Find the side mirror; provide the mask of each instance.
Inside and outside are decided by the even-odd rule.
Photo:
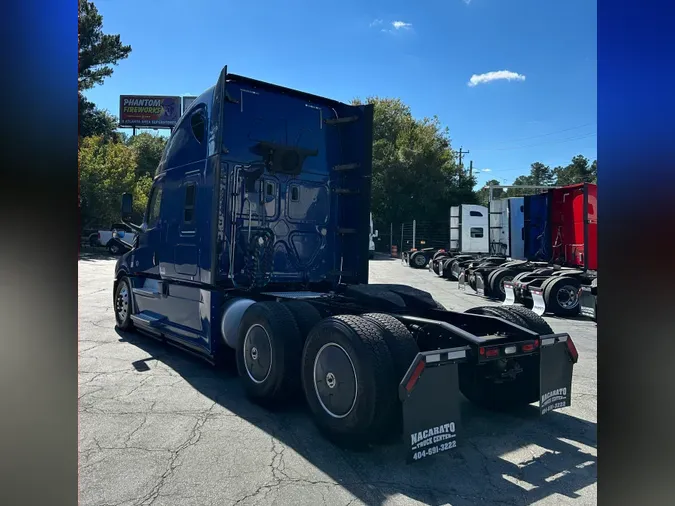
[[[122,196],[121,212],[123,221],[127,221],[130,220],[132,216],[133,206],[133,197],[131,193],[124,193]]]

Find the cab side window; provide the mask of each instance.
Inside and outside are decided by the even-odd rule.
[[[148,205],[147,220],[148,228],[152,228],[157,224],[159,220],[161,203],[162,195],[162,189],[159,185],[153,189]]]
[[[205,159],[207,155],[207,117],[205,105],[201,104],[193,109],[187,116],[182,117],[172,133],[170,138],[167,143],[164,167],[165,170]]]

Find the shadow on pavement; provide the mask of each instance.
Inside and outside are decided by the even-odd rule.
[[[178,373],[194,388],[226,409],[277,439],[366,504],[381,505],[388,497],[400,494],[431,505],[507,504],[528,505],[546,498],[557,502],[556,494],[570,498],[580,498],[579,491],[597,482],[597,424],[557,412],[540,418],[537,407],[530,406],[516,413],[506,414],[487,412],[465,401],[462,406],[463,438],[457,451],[409,465],[404,461],[402,444],[371,447],[368,451],[357,452],[340,449],[324,439],[312,423],[310,415],[302,399],[282,411],[272,413],[248,401],[243,392],[234,367],[215,368],[187,353],[140,334],[123,332],[116,328],[121,341],[129,343],[149,354],[148,358],[133,363],[137,371],[152,371],[147,362],[160,361]]]

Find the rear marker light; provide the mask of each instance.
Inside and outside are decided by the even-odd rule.
[[[517,349],[516,346],[509,346],[504,349],[504,353],[507,354],[512,354],[516,353]]]
[[[499,351],[497,348],[494,348],[486,350],[486,356],[488,357],[492,357],[497,356],[499,355]]]
[[[578,352],[571,338],[566,339],[568,350],[574,362],[576,363],[578,359]]]
[[[535,349],[535,345],[533,344],[526,344],[522,346],[522,351],[525,352],[530,352],[534,350]]]
[[[440,360],[440,354],[435,354],[431,355],[428,355],[426,358],[426,362],[429,363],[439,362]]]
[[[425,367],[425,363],[422,359],[416,367],[407,384],[406,385],[406,391],[411,392]]]

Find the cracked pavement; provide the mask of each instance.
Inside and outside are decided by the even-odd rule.
[[[463,401],[462,405],[463,439],[456,451],[406,466],[401,445],[389,444],[361,452],[346,451],[333,446],[319,434],[302,402],[279,412],[270,412],[246,401],[234,371],[217,369],[186,353],[145,336],[116,331],[112,307],[113,259],[89,256],[79,260],[79,497],[82,506],[259,505],[404,505],[421,504],[462,506],[476,504],[597,504],[597,341],[595,324],[591,321],[547,318],[554,330],[570,333],[581,355],[573,377],[573,406],[540,418],[535,407],[513,414],[492,414]],[[414,270],[392,260],[380,259],[370,262],[371,283],[403,283],[429,291],[447,308],[462,310],[491,302],[456,290],[456,285],[423,270]]]

